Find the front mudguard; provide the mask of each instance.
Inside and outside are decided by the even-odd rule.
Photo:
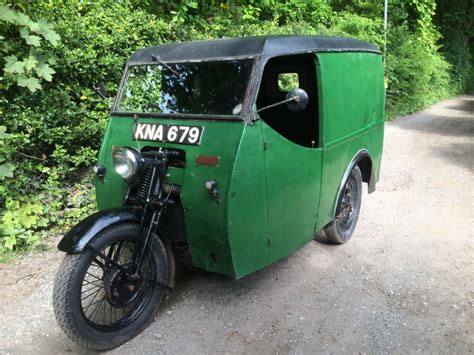
[[[116,208],[101,211],[94,213],[77,224],[68,232],[64,236],[58,244],[58,249],[69,254],[78,253],[82,252],[89,242],[99,233],[105,229],[115,224],[128,222],[137,223],[141,223],[141,212],[130,208]],[[171,243],[168,239],[163,239],[168,258],[168,282],[167,289],[172,290],[174,286],[175,270],[175,261]]]
[[[69,254],[75,253],[79,253],[83,250],[93,237],[105,229],[117,223],[132,222],[140,223],[141,215],[138,211],[128,208],[116,208],[101,211],[94,213],[77,224],[68,232],[67,232],[58,245],[58,249]]]

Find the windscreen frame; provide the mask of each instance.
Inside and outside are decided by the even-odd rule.
[[[198,114],[178,113],[142,112],[120,111],[119,106],[126,84],[129,73],[129,68],[133,66],[160,65],[164,65],[159,62],[153,60],[147,61],[130,61],[126,63],[114,103],[110,114],[114,116],[151,117],[160,117],[174,119],[202,119],[240,121],[245,120],[251,106],[250,99],[252,91],[252,87],[254,86],[255,74],[258,70],[257,66],[259,63],[258,57],[251,55],[253,56],[242,56],[224,57],[210,58],[195,60],[180,60],[165,62],[165,64],[198,63],[207,62],[224,61],[241,60],[250,59],[252,62],[247,84],[242,103],[242,109],[239,114],[235,115],[231,114],[227,115],[211,114]]]

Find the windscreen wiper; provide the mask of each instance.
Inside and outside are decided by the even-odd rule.
[[[172,72],[176,75],[179,75],[179,73],[164,62],[156,55],[155,54],[151,54],[151,56],[152,60],[157,62],[163,65],[169,69]]]

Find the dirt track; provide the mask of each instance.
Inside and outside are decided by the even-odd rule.
[[[298,252],[276,264],[238,281],[206,273],[186,272],[177,279],[177,290],[162,308],[155,322],[139,336],[112,353],[316,353],[362,352],[367,353],[403,353],[419,351],[441,353],[473,353],[474,347],[474,96],[464,96],[457,99],[445,101],[425,111],[398,119],[386,125],[385,144],[381,180],[374,194],[363,196],[362,214],[354,236],[348,244],[341,246],[326,245],[323,233]],[[46,252],[33,254],[0,266],[0,353],[60,353],[81,351],[58,328],[53,316],[51,302],[52,282],[62,255],[54,249]]]

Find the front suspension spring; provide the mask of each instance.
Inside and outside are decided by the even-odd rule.
[[[154,167],[150,165],[151,166],[147,166],[142,178],[142,180],[138,188],[137,195],[142,199],[146,201],[153,174],[153,171]]]

